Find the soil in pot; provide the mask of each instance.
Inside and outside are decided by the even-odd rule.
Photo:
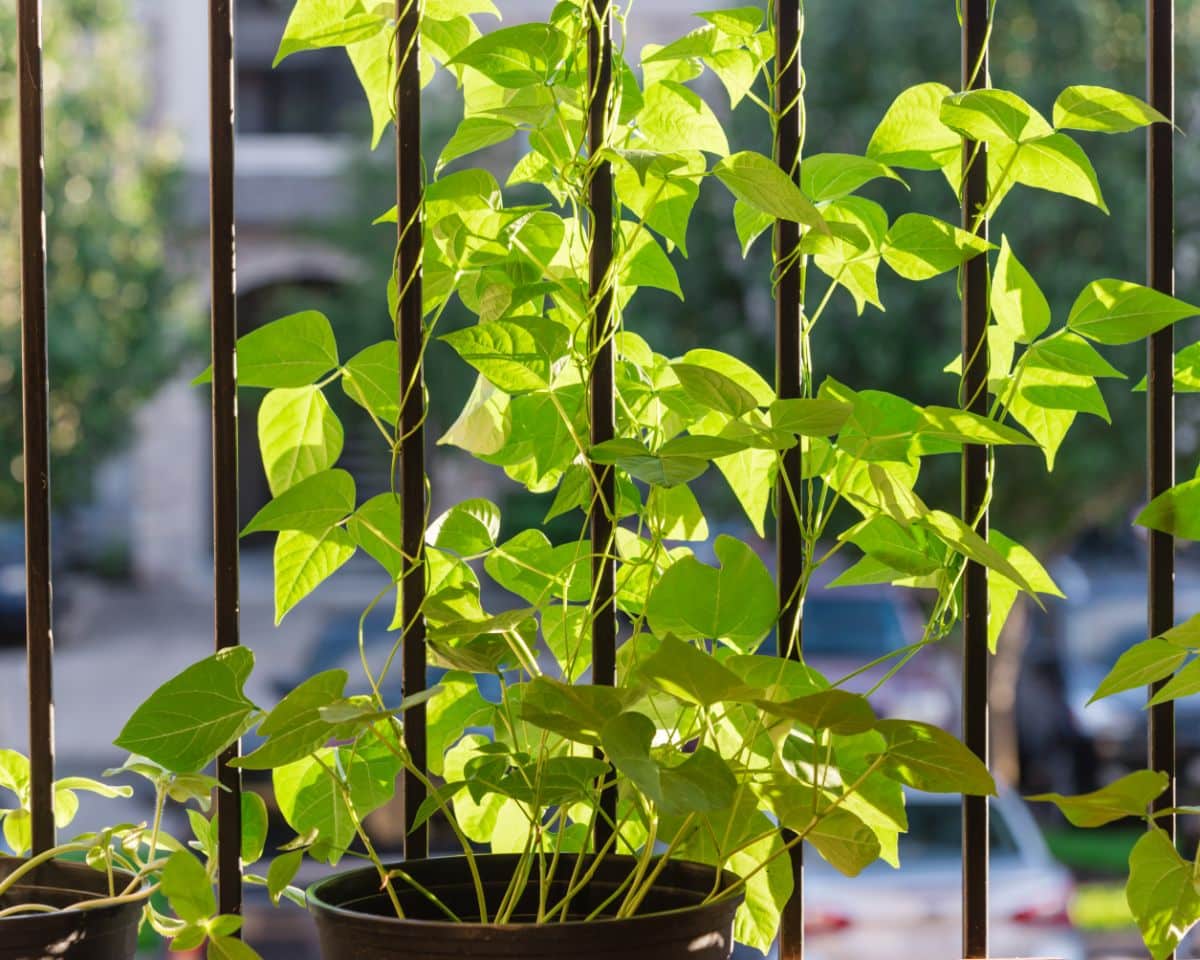
[[[341,874],[316,883],[307,892],[309,906],[317,921],[323,960],[581,960],[728,960],[733,946],[733,919],[742,897],[734,895],[705,905],[718,876],[712,867],[681,862],[668,864],[634,918],[614,919],[611,915],[583,923],[584,918],[605,901],[635,867],[633,858],[609,856],[597,870],[592,882],[574,898],[568,921],[535,925],[538,894],[535,872],[509,925],[478,924],[478,901],[466,861],[460,857],[414,860],[397,865],[465,922],[455,923],[427,898],[400,879],[392,881],[406,918],[398,919],[373,867]],[[495,914],[519,860],[516,855],[486,855],[476,857],[491,915]],[[576,858],[561,857],[547,901],[554,905],[565,895]],[[719,881],[726,887],[737,879],[725,872]]]
[[[27,902],[62,908],[54,913],[24,914],[0,918],[0,960],[131,960],[136,950],[141,903],[123,904],[88,910],[71,910],[72,905],[109,895],[107,876],[83,864],[51,861],[40,865],[22,878],[0,898],[0,911]],[[25,861],[14,858],[0,857],[0,879],[6,878]],[[131,878],[128,874],[118,873],[118,886],[124,886]]]

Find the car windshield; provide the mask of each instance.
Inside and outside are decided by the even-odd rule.
[[[855,596],[835,597],[821,595],[806,599],[804,610],[804,648],[806,656],[846,657],[867,660],[882,656],[903,647],[906,642],[902,622],[895,602],[884,596]]]
[[[909,831],[900,835],[899,846],[900,862],[939,858],[959,858],[961,849],[962,829],[961,808],[959,804],[934,804],[909,802],[907,809]],[[1018,848],[1011,830],[997,806],[993,805],[990,818],[991,854],[997,857],[1011,857],[1018,855]]]

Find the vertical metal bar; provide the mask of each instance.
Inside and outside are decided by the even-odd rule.
[[[420,7],[417,0],[397,0],[396,179],[399,231],[396,263],[398,290],[396,333],[399,346],[400,411],[401,583],[400,589],[405,628],[402,668],[403,693],[406,697],[426,689],[426,648],[424,543],[426,516],[425,441],[425,388],[422,357],[424,345],[422,276],[423,223],[422,218],[423,177],[420,128],[421,118],[419,58]],[[406,773],[403,782],[406,828],[404,852],[409,859],[428,855],[427,826],[413,827],[426,793],[421,779]],[[427,771],[427,714],[423,704],[405,712],[404,741],[417,769]]]
[[[1149,126],[1147,179],[1148,199],[1148,284],[1161,292],[1174,295],[1174,158],[1173,154],[1174,90],[1174,0],[1147,0],[1148,41],[1148,102],[1173,122]],[[1171,326],[1150,336],[1148,348],[1147,453],[1148,494],[1151,499],[1167,491],[1175,483],[1174,393],[1173,370],[1174,337]],[[1174,539],[1167,533],[1150,530],[1148,566],[1148,624],[1151,637],[1160,634],[1174,625]],[[1174,703],[1169,702],[1150,708],[1148,754],[1150,768],[1170,774],[1170,788],[1154,802],[1155,810],[1175,806],[1176,776]],[[1162,817],[1156,822],[1175,836],[1175,816]],[[1150,689],[1152,693],[1166,683],[1166,679]]]
[[[988,589],[986,568],[977,562],[967,561],[963,584],[963,734],[965,745],[987,764],[989,747],[988,670]],[[989,813],[987,797],[963,797],[963,911],[962,956],[971,958],[988,956]],[[988,258],[980,255],[964,264],[962,283],[962,347],[964,359],[962,402],[964,409],[986,416],[988,412],[987,378]],[[988,86],[987,39],[990,0],[964,0],[962,7],[962,78],[964,90]],[[963,141],[962,226],[987,239],[987,222],[981,215],[988,193],[986,145]],[[987,538],[988,447],[973,444],[964,446],[962,465],[962,518]]]
[[[613,175],[610,161],[594,163],[589,184],[590,232],[589,267],[589,347],[592,357],[589,387],[590,442],[595,445],[615,437],[615,376],[612,323],[613,301],[612,269],[614,241]],[[600,466],[598,495],[591,503],[589,518],[593,556],[592,665],[594,683],[612,686],[616,681],[616,569],[614,555],[615,475],[611,466]],[[588,156],[594,156],[605,145],[613,75],[612,0],[588,0]],[[616,819],[617,795],[615,785],[601,795],[602,816],[597,819],[598,846],[609,834]]]
[[[237,320],[236,307],[236,248],[234,194],[234,147],[235,125],[233,0],[210,0],[209,50],[210,56],[210,211],[212,394],[212,471],[214,531],[214,617],[216,650],[231,648],[239,645],[238,443],[236,361]],[[217,776],[224,789],[217,791],[219,892],[220,910],[222,914],[240,914],[242,903],[240,865],[241,829],[241,774],[230,762],[240,753],[237,742],[217,759]]]
[[[40,0],[18,0],[18,52],[20,183],[20,221],[24,517],[29,726],[31,773],[32,849],[35,855],[55,846],[53,807],[54,746],[52,664],[53,657],[49,474],[47,314],[43,139],[42,14]]]
[[[802,582],[804,549],[800,500],[803,484],[800,446],[785,452],[776,491],[778,593],[781,611],[777,643],[779,655],[799,658],[802,644],[800,587]],[[777,161],[799,186],[803,132],[801,43],[803,16],[801,0],[776,0],[774,29],[776,36],[775,98],[776,124],[774,150]],[[782,220],[775,227],[776,297],[776,391],[780,398],[801,398],[804,389],[801,327],[803,316],[801,265],[797,252],[801,234],[798,223]],[[781,918],[780,960],[801,960],[804,948],[803,845],[799,844],[790,851],[795,887]]]

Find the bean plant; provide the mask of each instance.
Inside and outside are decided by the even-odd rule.
[[[271,773],[275,804],[297,836],[264,877],[274,898],[286,892],[305,854],[331,866],[348,855],[373,863],[387,891],[406,882],[376,851],[363,819],[392,800],[401,774],[420,779],[428,794],[413,820],[445,822],[477,884],[479,910],[453,919],[498,924],[511,919],[521,891],[575,865],[620,853],[632,858],[628,880],[604,912],[621,918],[637,913],[664,863],[676,858],[728,867],[740,879],[712,897],[745,894],[735,930],[738,941],[766,951],[794,886],[790,850],[803,842],[850,876],[880,859],[898,867],[898,838],[906,829],[905,790],[990,795],[996,787],[985,766],[947,731],[909,719],[877,716],[868,698],[803,662],[798,622],[783,621],[777,579],[749,542],[711,533],[699,478],[717,473],[760,537],[785,497],[801,529],[800,607],[823,567],[838,570],[830,588],[879,583],[920,591],[928,614],[921,638],[885,660],[887,678],[956,629],[966,564],[988,568],[993,646],[1018,596],[1060,595],[1046,569],[1013,537],[922,501],[919,480],[926,457],[958,456],[966,443],[987,445],[993,467],[1006,446],[1039,447],[1048,470],[1078,414],[1108,416],[1096,378],[1122,376],[1095,346],[1131,343],[1198,310],[1131,281],[1096,279],[1059,320],[1005,236],[991,244],[976,231],[1011,195],[1026,203],[1050,193],[1105,208],[1100,184],[1077,133],[1122,133],[1165,119],[1137,98],[1096,85],[1065,88],[1048,118],[1014,92],[920,83],[899,93],[860,155],[810,153],[795,171],[730,141],[724,116],[744,102],[760,112],[764,132],[779,124],[772,10],[751,6],[700,13],[695,28],[673,42],[630,52],[622,41],[634,10],[616,5],[617,61],[601,149],[587,150],[589,4],[558,2],[544,22],[501,24],[492,0],[422,0],[419,49],[397,49],[393,4],[355,0],[296,0],[278,59],[320,47],[344,47],[368,97],[377,144],[392,124],[397,57],[419,56],[423,85],[445,74],[461,95],[462,120],[426,177],[423,208],[423,346],[455,351],[474,386],[459,417],[437,442],[464,450],[545,501],[547,522],[575,523],[578,535],[551,540],[543,527],[509,530],[494,502],[470,498],[430,520],[419,556],[403,557],[398,487],[364,491],[340,464],[344,432],[327,396],[342,390],[398,459],[400,406],[426,387],[399,379],[397,331],[350,357],[340,355],[334,323],[313,310],[281,318],[238,341],[239,385],[266,391],[259,413],[260,454],[273,496],[245,529],[273,532],[277,622],[361,550],[378,566],[377,605],[394,609],[386,658],[374,658],[362,617],[358,642],[369,694],[347,696],[347,671],[320,671],[265,710],[243,693],[253,654],[231,649],[191,666],[141,705],[116,743],[172,771],[194,774],[255,726],[261,743],[237,765]],[[785,220],[801,224],[799,245],[777,256],[773,274],[795,267],[801,276],[802,397],[781,397],[760,373],[732,354],[701,348],[679,355],[637,333],[641,290],[653,288],[685,299],[674,265],[687,254],[689,217],[702,189],[729,192],[735,240],[743,253]],[[895,394],[819,375],[819,328],[883,306],[877,277],[882,267],[913,283],[940,283],[952,303],[956,271],[977,256],[989,261],[988,416],[966,412],[948,377],[946,405],[920,405]],[[929,212],[888,213],[905,202],[906,177],[930,174],[947,182],[946,210],[956,209],[965,165],[980,162],[987,144],[988,198],[962,228]],[[597,555],[615,559],[620,633],[616,687],[588,683],[598,602],[590,571]],[[616,208],[613,265],[589,288],[590,186],[600,164],[612,165]],[[411,624],[423,617],[438,684],[402,702],[384,693]],[[587,388],[599,344],[616,351],[616,437],[591,445]],[[486,903],[474,861],[487,850],[520,854],[510,893],[496,909]],[[414,762],[403,739],[405,713],[420,702],[428,712],[428,769]],[[575,920],[570,901],[589,879],[581,870],[558,903],[541,896],[535,923]],[[425,572],[423,608],[403,610],[398,583],[406,559]],[[600,508],[614,521],[609,542],[591,543],[587,513]],[[470,157],[505,143],[516,163],[469,166]],[[385,296],[392,315],[416,276],[394,275]],[[617,495],[609,504],[599,486],[604,469],[615,470]],[[796,484],[780,463],[798,448],[803,469]],[[450,307],[478,321],[446,332]],[[614,784],[619,794],[614,818],[599,799]],[[179,691],[207,691],[178,710]],[[378,218],[395,237],[396,209]],[[192,818],[202,845],[212,824]]]

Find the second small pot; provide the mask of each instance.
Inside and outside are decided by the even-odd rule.
[[[0,960],[132,960],[135,953],[142,903],[114,905],[87,910],[70,909],[81,902],[108,896],[108,883],[105,875],[83,864],[51,861],[40,865],[24,876],[0,898],[0,910],[19,905],[35,903],[57,908],[54,912],[24,914],[0,918]],[[26,861],[16,858],[0,857],[0,880],[7,878]],[[132,877],[120,872],[118,882],[124,886]]]

